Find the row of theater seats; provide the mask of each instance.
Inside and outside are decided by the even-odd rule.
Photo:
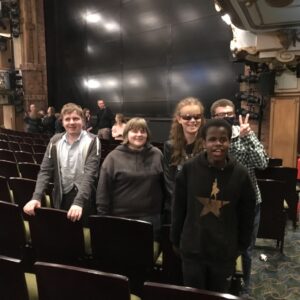
[[[263,171],[257,171],[257,176],[263,199],[261,221],[258,237],[275,239],[280,246],[280,250],[283,251],[284,237],[284,231],[287,211],[295,224],[297,220],[296,173],[295,168],[274,167],[270,167]],[[77,263],[73,263],[81,267],[96,268],[102,270],[111,272],[122,273],[120,269],[123,264],[117,259],[121,257],[120,250],[124,250],[126,245],[130,245],[129,253],[134,249],[139,249],[123,232],[122,236],[127,238],[123,244],[116,243],[118,239],[116,234],[126,227],[123,223],[121,227],[111,224],[106,229],[108,243],[101,241],[100,246],[107,245],[106,250],[108,256],[114,253],[113,249],[117,249],[117,253],[111,261],[114,267],[112,270],[107,264],[108,260],[106,255],[102,254],[98,257],[93,246],[92,229],[80,227],[81,236],[81,248],[85,249],[77,258]],[[163,282],[181,284],[180,264],[179,260],[172,251],[171,243],[168,239],[168,233],[169,227],[163,226],[162,233],[163,238],[161,244],[163,255],[159,257],[161,265],[159,279]],[[30,179],[19,178],[19,180],[15,180],[10,176],[6,169],[2,185],[0,177],[1,191],[3,190],[2,186],[8,185],[13,192],[13,199],[21,208],[27,202],[32,193],[35,182],[31,182],[31,187],[25,186],[14,188],[14,181],[25,182],[30,182]],[[123,272],[126,276],[127,274],[131,280],[131,286],[140,293],[141,289],[141,283],[146,279],[153,279],[154,261],[153,257],[154,253],[153,247],[148,246],[147,250],[140,252],[151,253],[151,267],[148,266],[148,272],[144,273],[145,277],[140,275],[136,277],[135,274]],[[35,222],[26,223],[27,233],[22,249],[32,249],[31,254],[34,253],[35,260],[47,260],[38,256],[38,243],[35,242],[33,224]],[[58,250],[57,253],[74,253],[72,240],[62,243],[57,241],[52,245],[65,245],[63,249]],[[102,159],[118,144],[102,141]],[[47,220],[44,235],[49,238],[49,228],[52,228],[51,222],[45,217],[41,218]],[[43,242],[51,252],[48,261],[52,261],[55,251],[48,244]],[[147,236],[143,233],[139,233],[135,228],[133,238]],[[61,226],[54,231],[54,236],[61,232]],[[69,263],[69,261],[55,259],[54,262]],[[16,166],[18,171],[24,178],[23,172],[20,172],[20,163]],[[64,237],[69,236],[74,237],[75,233],[63,234]],[[24,191],[30,191],[30,195],[24,198]],[[40,212],[48,209],[42,209],[37,211],[37,215],[42,215]],[[8,189],[8,194],[10,198],[6,202],[11,202],[11,194]],[[138,254],[135,254],[133,262],[137,260]],[[132,264],[127,258],[127,267]],[[0,240],[0,247],[6,244]],[[11,233],[10,236],[16,237],[19,235]],[[10,256],[11,252],[4,252],[4,254]],[[30,259],[26,259],[22,257],[22,261],[30,261]],[[285,199],[288,204],[285,208],[284,204]],[[65,211],[62,219],[66,220]],[[272,163],[278,164],[278,161],[272,161]],[[42,229],[41,223],[37,227]],[[31,238],[29,232],[29,226],[31,230]],[[117,228],[117,233],[114,232],[114,228]],[[49,191],[54,187],[49,186]],[[53,224],[59,224],[56,220]],[[115,244],[109,244],[114,240]],[[19,215],[21,211],[17,208]],[[97,237],[101,235],[98,231]],[[144,258],[143,261],[150,261]],[[4,224],[1,228],[6,228]],[[150,244],[153,245],[153,239]],[[71,246],[71,249],[66,247]]]
[[[50,137],[42,137],[38,135],[39,136],[25,136],[21,135],[21,136],[13,134],[9,134],[1,133],[0,131],[0,140],[3,140],[11,142],[21,143],[34,144],[47,145],[50,139]],[[1,128],[0,130],[1,132]]]
[[[37,134],[22,132],[4,128],[0,128],[0,175],[8,179],[10,177],[21,177],[36,180],[39,169],[48,143],[50,139],[49,135],[41,134]]]
[[[22,144],[39,145],[47,145],[49,141],[49,137],[42,138],[40,137],[23,137],[15,135],[12,135],[0,133],[0,139],[1,141],[5,141]]]
[[[205,300],[240,299],[235,296],[210,292],[193,288],[164,284],[145,281],[141,297],[135,295],[130,293],[130,284],[129,279],[125,276],[83,268],[65,265],[40,262],[36,262],[34,266],[35,274],[24,274],[20,260],[2,256],[0,256],[0,275],[1,279],[0,286],[0,294],[4,299],[25,300],[48,300],[83,299],[142,300],[183,300],[190,299]]]
[[[92,297],[71,297],[70,289],[78,293],[83,292],[87,295],[97,290],[98,296],[109,292],[111,296],[103,299],[128,299],[128,293],[129,289],[135,294],[142,296],[144,282],[148,280],[163,283],[182,284],[180,274],[175,274],[180,268],[180,260],[170,251],[171,245],[169,238],[169,226],[164,226],[160,245],[162,253],[159,260],[157,258],[159,254],[158,244],[153,242],[153,231],[152,224],[142,221],[106,216],[90,216],[88,227],[84,228],[80,222],[71,222],[66,217],[66,212],[49,208],[41,208],[36,211],[36,216],[28,219],[29,226],[25,226],[20,209],[17,205],[0,201],[0,255],[15,258],[7,260],[14,262],[24,280],[24,271],[31,274],[31,278],[37,276],[37,281],[40,299],[99,299]],[[110,277],[117,278],[126,286],[127,296],[115,298],[114,294],[118,288],[117,283],[110,283]],[[236,298],[226,298],[222,295],[215,293],[206,293],[194,290],[195,295],[202,293],[204,298],[194,298],[197,299],[238,299]],[[0,266],[0,295],[3,295],[5,288],[9,284],[3,284],[4,280],[12,271],[6,273],[4,267]],[[44,276],[49,279],[42,285],[39,278],[41,273],[40,266],[44,266],[50,273]],[[85,288],[84,279],[91,272],[100,282],[90,279],[89,288]],[[106,285],[100,284],[101,278],[107,276],[103,272],[122,275],[127,277],[111,275],[104,279]],[[51,283],[52,292],[48,291],[43,294],[41,287],[46,288],[47,281]],[[68,265],[68,267],[58,266],[58,269],[46,264],[36,262],[52,263]],[[83,275],[81,284],[75,283],[76,277]],[[6,299],[28,299],[14,296]],[[162,299],[177,299],[172,296],[172,290],[170,296]],[[9,289],[17,293],[21,289]],[[185,291],[185,288],[178,287],[179,291]],[[193,298],[183,298],[184,294],[178,299],[193,299]],[[160,299],[158,296],[154,298],[142,298],[145,299]],[[17,284],[15,279],[9,283]],[[63,276],[63,280],[59,278],[59,273]],[[69,297],[65,297],[65,292],[69,293]],[[76,274],[68,274],[74,270]]]
[[[34,158],[33,158],[36,163],[41,163],[41,159],[36,159],[35,154],[44,153],[49,142],[50,137],[46,135],[40,134],[35,134],[22,132],[6,129],[0,128],[0,149],[15,151],[19,152],[20,151],[32,153]],[[101,161],[103,161],[107,154],[111,151],[121,143],[121,141],[115,140],[105,140],[101,139]],[[157,142],[153,142],[152,144],[157,147],[163,152],[163,143]],[[0,159],[5,159],[1,156],[0,154]]]
[[[0,176],[0,200],[9,203],[16,203],[19,207],[23,207],[32,197],[36,184],[36,180],[26,178],[18,177],[13,177],[5,178],[4,176]],[[48,187],[44,196],[41,200],[42,206],[52,207],[52,192],[54,185],[53,183],[49,183]]]
[[[26,162],[20,162],[18,163],[4,160],[0,160],[0,176],[2,176],[8,179],[10,177],[18,177],[27,178],[35,180],[37,179],[37,175],[40,169],[40,165],[38,164]]]
[[[298,202],[297,187],[297,168],[288,167],[280,166],[269,166],[263,170],[256,170],[256,177],[259,179],[263,179],[278,180],[284,182],[284,188],[283,186],[284,196],[285,201],[286,199],[288,216],[292,221],[295,228],[298,220],[297,211]]]
[[[14,162],[20,163],[18,162],[27,162],[31,163],[40,164],[43,158],[44,154],[44,152],[41,152],[33,153],[21,150],[20,151],[16,150],[13,150],[15,151],[0,148],[0,160],[4,160]]]
[[[0,149],[14,151],[12,152],[19,151],[17,152],[22,151],[28,153],[34,154],[37,153],[45,153],[46,147],[46,145],[36,144],[23,143],[4,141],[5,140],[0,140]]]
[[[259,229],[257,237],[265,239],[274,239],[276,242],[276,247],[280,249],[281,253],[283,253],[285,233],[285,229],[287,218],[293,221],[292,222],[295,229],[299,220],[297,184],[297,169],[295,168],[279,166],[274,166],[274,161],[272,161],[270,166],[263,170],[256,170],[256,175],[262,198]]]
[[[0,205],[0,254],[11,258],[1,257],[0,277],[0,296],[4,295],[11,283],[7,274],[14,274],[14,284],[18,276],[12,272],[13,268],[8,271],[3,266],[8,265],[12,262],[20,272],[24,284],[24,271],[32,272],[25,277],[35,280],[36,274],[39,291],[39,299],[85,299],[85,296],[80,297],[77,290],[73,298],[66,282],[64,286],[68,296],[64,294],[63,289],[53,287],[54,282],[50,274],[46,275],[46,281],[51,281],[51,290],[60,292],[56,296],[47,291],[42,293],[40,274],[39,270],[43,264],[52,263],[69,264],[64,268],[71,270],[81,268],[79,274],[85,272],[104,276],[103,271],[114,273],[109,277],[122,278],[118,274],[123,274],[123,285],[127,282],[127,295],[124,299],[128,299],[129,281],[131,290],[142,296],[144,280],[154,280],[160,282],[182,285],[181,264],[180,259],[174,254],[169,238],[170,226],[166,225],[162,227],[162,238],[160,246],[153,242],[152,225],[145,222],[120,218],[95,216],[89,217],[89,228],[83,228],[80,222],[73,223],[67,220],[65,212],[45,207],[51,207],[51,192],[54,184],[50,185],[42,204],[43,208],[37,210],[36,216],[33,218],[23,214],[21,209],[31,196],[35,185],[37,171],[34,176],[26,176],[22,168],[23,162],[18,161],[18,148],[14,142],[18,144],[20,149],[25,134],[20,137],[16,131],[13,138],[12,132],[5,132],[6,139],[2,133],[2,139],[9,150],[13,151],[15,160],[5,162],[15,167],[14,173],[3,167],[3,175],[0,179],[0,190],[5,192],[1,194]],[[185,299],[193,297],[193,293],[198,296],[206,294],[203,299],[228,299],[219,294],[177,287],[175,295],[182,295],[180,299]],[[111,287],[105,290],[100,282],[94,283],[91,278],[89,287],[85,290],[84,295],[88,294],[96,289],[98,295],[107,291],[112,295],[109,299],[123,299],[121,296],[115,296],[111,293],[117,289],[117,282],[110,285],[108,281],[104,286]],[[101,140],[102,148],[102,159],[119,144]],[[83,279],[80,279],[80,284],[74,283],[76,275],[69,275],[63,271],[64,280],[71,278],[71,291],[82,285]],[[35,156],[34,145],[40,144],[35,136],[31,134],[32,143],[27,138],[26,141],[33,151],[26,151]],[[18,293],[7,298],[13,299],[28,299],[23,295],[18,295],[19,288],[9,288],[8,291]],[[160,298],[152,295],[157,292],[152,291],[149,297],[144,294],[143,299]],[[167,298],[165,291],[163,299],[176,299],[173,295],[173,286],[171,293]],[[45,150],[47,142],[45,137],[43,149]],[[39,169],[37,161],[34,156],[35,164]],[[28,161],[27,164],[33,165],[34,163]],[[96,269],[101,271],[93,271],[89,269]],[[161,284],[156,282],[153,286]],[[162,149],[162,144],[157,145]],[[6,193],[6,199],[2,199]],[[191,293],[187,297],[186,292]],[[170,288],[166,286],[166,291]],[[161,251],[159,256],[159,247]]]
[[[43,135],[38,135],[1,128],[0,131],[0,189],[1,193],[0,200],[17,203],[22,207],[27,201],[31,199],[37,177],[47,144],[49,140],[49,136]],[[50,191],[52,187],[48,189]]]
[[[48,134],[38,133],[32,133],[21,131],[11,129],[3,128],[5,127],[0,127],[0,134],[1,134],[14,137],[25,138],[38,139],[49,140],[50,136]]]

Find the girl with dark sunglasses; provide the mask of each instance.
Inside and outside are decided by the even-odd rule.
[[[204,124],[204,108],[202,103],[196,98],[192,97],[182,99],[177,105],[173,116],[173,120],[170,132],[170,139],[164,143],[164,171],[167,193],[168,191],[168,199],[165,204],[165,208],[164,223],[171,223],[171,210],[173,199],[176,175],[181,169],[184,162],[202,151],[202,141],[200,135],[200,130]]]

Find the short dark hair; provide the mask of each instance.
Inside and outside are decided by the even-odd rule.
[[[229,139],[231,139],[232,133],[232,127],[226,120],[222,119],[211,119],[207,121],[202,128],[201,132],[201,136],[204,141],[206,138],[207,132],[210,127],[224,127],[226,130],[228,134]]]

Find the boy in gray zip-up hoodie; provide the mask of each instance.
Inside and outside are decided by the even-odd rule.
[[[100,156],[100,143],[98,137],[83,130],[82,130],[84,123],[82,108],[72,103],[68,103],[62,108],[63,124],[67,133],[57,134],[51,138],[45,153],[38,176],[34,193],[31,200],[24,206],[24,212],[30,215],[35,215],[34,209],[41,206],[40,202],[43,195],[48,186],[49,182],[54,182],[53,197],[53,208],[69,210],[67,216],[70,220],[75,221],[81,219],[83,213],[86,215],[93,213],[91,199],[92,192],[95,191],[95,186],[98,175]]]

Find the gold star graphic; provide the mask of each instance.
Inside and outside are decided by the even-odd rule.
[[[229,201],[214,200],[207,198],[201,197],[197,197],[198,201],[203,205],[203,207],[201,211],[200,217],[204,216],[211,212],[212,213],[217,217],[221,216],[220,215],[220,210],[221,208],[229,203]]]
[[[198,197],[197,198],[199,202],[203,205],[203,207],[201,211],[200,217],[204,216],[211,212],[212,213],[217,217],[221,216],[220,215],[220,210],[221,208],[229,203],[229,201],[225,201],[217,200],[217,194],[218,194],[220,190],[219,190],[218,186],[217,177],[212,184],[212,189],[211,193],[210,198]]]

